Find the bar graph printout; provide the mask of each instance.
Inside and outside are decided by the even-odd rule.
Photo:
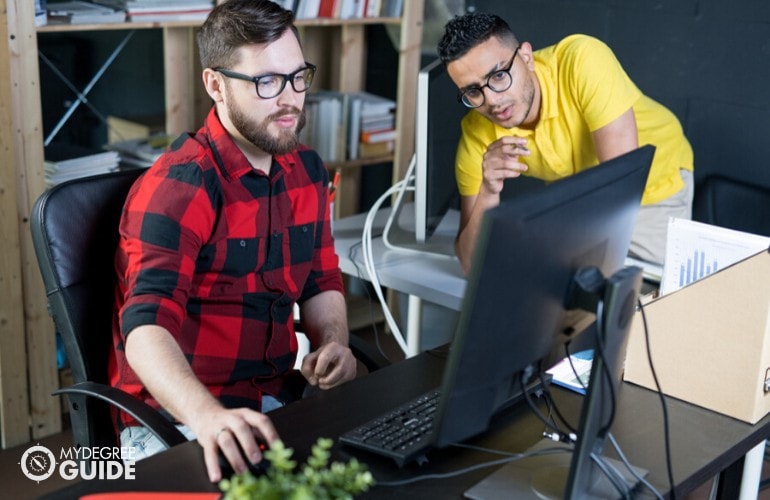
[[[689,220],[673,218],[669,220],[667,237],[666,256],[660,288],[661,295],[674,291],[757,253],[768,249],[770,238]]]

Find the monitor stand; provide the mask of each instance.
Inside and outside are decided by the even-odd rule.
[[[403,227],[400,222],[402,214],[407,216],[407,220],[414,221],[414,204],[404,202],[400,197],[396,202],[386,223],[382,236],[384,244],[390,249],[412,251],[422,253],[427,253],[449,258],[456,258],[454,243],[456,234],[448,234],[440,232],[435,232],[424,242],[417,241],[414,228]],[[455,211],[451,211],[446,215],[442,225],[446,222],[452,225],[456,228],[459,224],[459,214]],[[454,218],[458,219],[455,224]]]
[[[642,269],[633,266],[621,269],[606,280],[597,268],[581,268],[575,272],[573,293],[567,298],[571,309],[577,307],[596,313],[597,319],[594,334],[594,354],[589,382],[581,409],[580,424],[577,431],[577,441],[573,446],[551,441],[542,441],[529,451],[537,451],[556,446],[564,450],[560,453],[531,456],[508,464],[466,492],[467,497],[477,499],[513,498],[622,498],[622,484],[614,485],[599,465],[610,464],[626,485],[628,491],[633,491],[647,471],[633,467],[636,474],[632,474],[624,464],[607,458],[601,453],[607,434],[607,416],[613,414],[622,379],[622,375],[629,329],[633,317],[642,277]],[[602,458],[603,462],[597,462],[596,457]],[[598,307],[600,296],[602,307]]]
[[[572,449],[570,445],[543,439],[526,452],[529,453],[549,449],[563,448],[563,452],[558,452],[533,456],[507,464],[466,491],[464,497],[477,500],[539,499],[565,499],[564,489],[567,483],[571,463]],[[620,494],[604,474],[595,469],[592,483],[589,489],[589,498],[607,499],[621,498]],[[637,487],[639,480],[631,474],[623,463],[603,456],[604,461],[619,472],[630,491]],[[634,470],[641,478],[648,474],[646,470],[634,466]]]

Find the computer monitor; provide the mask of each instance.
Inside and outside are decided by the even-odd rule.
[[[448,75],[442,62],[437,59],[423,68],[419,73],[418,82],[416,137],[415,153],[416,157],[414,203],[415,201],[415,236],[417,242],[427,242],[449,209],[459,207],[459,196],[454,171],[456,152],[461,133],[461,121],[468,110],[456,101],[457,88]]]
[[[385,241],[401,248],[411,248],[431,253],[454,256],[454,234],[434,235],[435,230],[450,210],[459,208],[459,196],[454,171],[456,152],[461,133],[461,120],[469,110],[456,101],[457,88],[448,75],[443,64],[438,58],[421,69],[418,76],[415,151],[413,170],[413,194],[414,228],[409,220],[400,220],[403,207],[408,200],[405,196],[397,201],[392,222],[386,230]]]
[[[634,151],[533,192],[505,201],[485,214],[478,238],[461,312],[442,383],[441,398],[434,428],[433,442],[439,447],[463,441],[486,430],[492,419],[518,389],[522,378],[532,367],[547,368],[557,353],[563,358],[565,343],[576,341],[592,332],[604,333],[602,348],[594,357],[594,371],[600,370],[602,377],[593,372],[569,469],[574,474],[564,486],[573,492],[584,490],[593,484],[595,475],[589,454],[600,450],[611,396],[619,384],[627,331],[641,280],[641,271],[637,268],[622,272],[632,232],[655,147],[645,146]],[[601,291],[592,304],[591,293],[578,291],[576,276],[584,278],[600,276]],[[603,298],[603,328],[586,328],[597,319],[592,309]],[[611,379],[612,384],[593,384]]]

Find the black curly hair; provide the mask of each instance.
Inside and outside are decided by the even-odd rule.
[[[474,12],[455,17],[446,23],[444,34],[438,44],[438,56],[445,65],[463,56],[474,47],[490,38],[495,37],[512,45],[519,44],[515,36],[507,22],[497,15],[480,12]]]

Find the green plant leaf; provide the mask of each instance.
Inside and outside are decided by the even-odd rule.
[[[346,463],[336,462],[329,464],[333,440],[326,438],[319,438],[312,448],[311,454],[306,463],[297,470],[297,463],[293,459],[293,449],[287,447],[280,441],[274,442],[264,456],[272,463],[264,475],[256,477],[249,471],[221,480],[218,487],[224,493],[223,500],[248,500],[252,499],[269,500],[317,500],[351,498],[366,491],[375,484],[374,478],[364,465],[353,458]]]

